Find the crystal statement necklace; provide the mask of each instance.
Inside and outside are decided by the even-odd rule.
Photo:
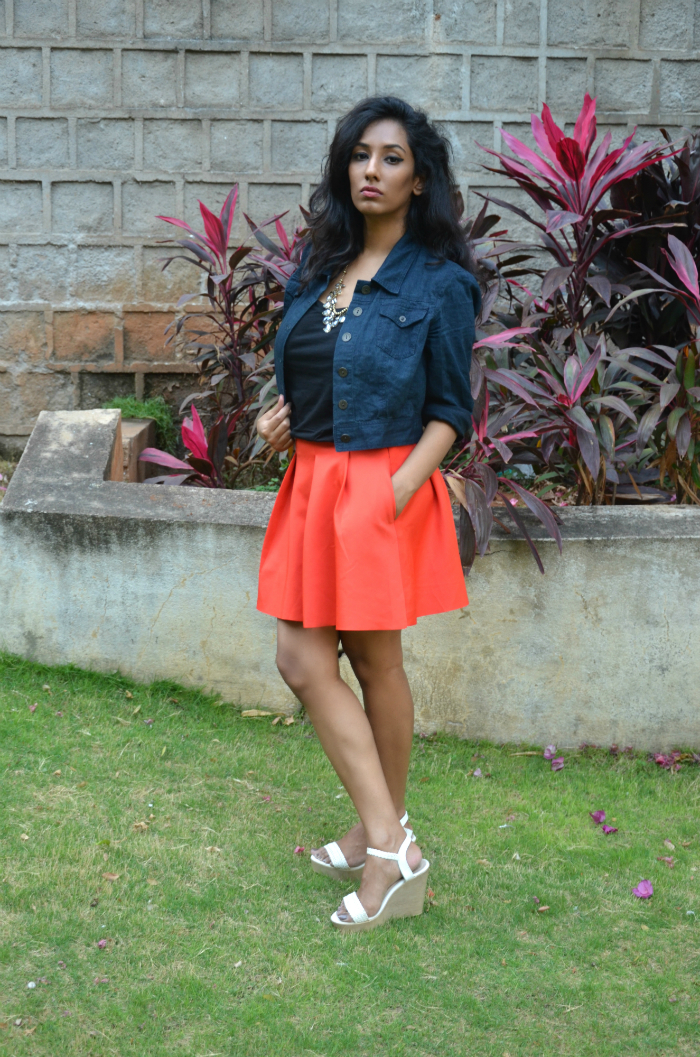
[[[347,264],[338,281],[330,291],[323,303],[323,312],[324,332],[329,333],[335,327],[345,321],[346,315],[346,308],[337,309],[336,304],[337,298],[344,286],[344,278],[348,268]]]

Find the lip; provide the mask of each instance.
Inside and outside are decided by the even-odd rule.
[[[368,185],[361,188],[360,194],[368,198],[380,197],[383,193],[378,189],[370,185]]]

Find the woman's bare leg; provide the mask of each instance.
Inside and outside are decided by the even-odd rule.
[[[403,816],[405,809],[405,792],[413,738],[414,708],[409,685],[403,667],[401,631],[344,631],[339,633],[345,652],[362,689],[365,712],[371,726],[383,772],[399,817]],[[349,865],[354,866],[365,861],[367,841],[361,821],[349,830],[338,842]],[[327,852],[320,848],[313,851],[318,858],[330,862]]]
[[[357,697],[340,677],[337,653],[338,633],[333,627],[306,629],[298,622],[278,620],[278,640],[277,665],[283,678],[304,705],[326,754],[352,799],[361,821],[369,845],[387,851],[397,852],[405,835],[399,822],[396,808],[384,774],[369,720]],[[369,916],[377,912],[387,888],[400,876],[397,863],[370,856],[364,871],[359,896]],[[412,843],[408,855],[409,866],[416,869],[421,859],[420,849]]]

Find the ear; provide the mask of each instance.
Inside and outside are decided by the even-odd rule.
[[[425,186],[425,181],[419,177],[415,179],[413,190],[413,194],[418,195],[422,194]]]

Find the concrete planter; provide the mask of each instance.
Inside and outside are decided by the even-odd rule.
[[[250,706],[292,710],[297,706],[274,666],[275,621],[255,611],[257,571],[261,544],[274,497],[268,494],[165,487],[123,483],[118,411],[42,413],[0,509],[0,646],[10,652],[49,663],[73,663],[103,672],[118,669],[140,680],[166,678],[219,691],[226,700]],[[573,746],[583,741],[659,749],[700,745],[700,562],[700,512],[690,508],[602,508],[564,511],[564,557],[531,520],[529,524],[541,550],[547,575],[539,575],[524,541],[497,535],[487,557],[478,560],[468,582],[471,604],[466,610],[424,619],[404,634],[406,666],[415,695],[418,731],[445,729],[464,737]]]

